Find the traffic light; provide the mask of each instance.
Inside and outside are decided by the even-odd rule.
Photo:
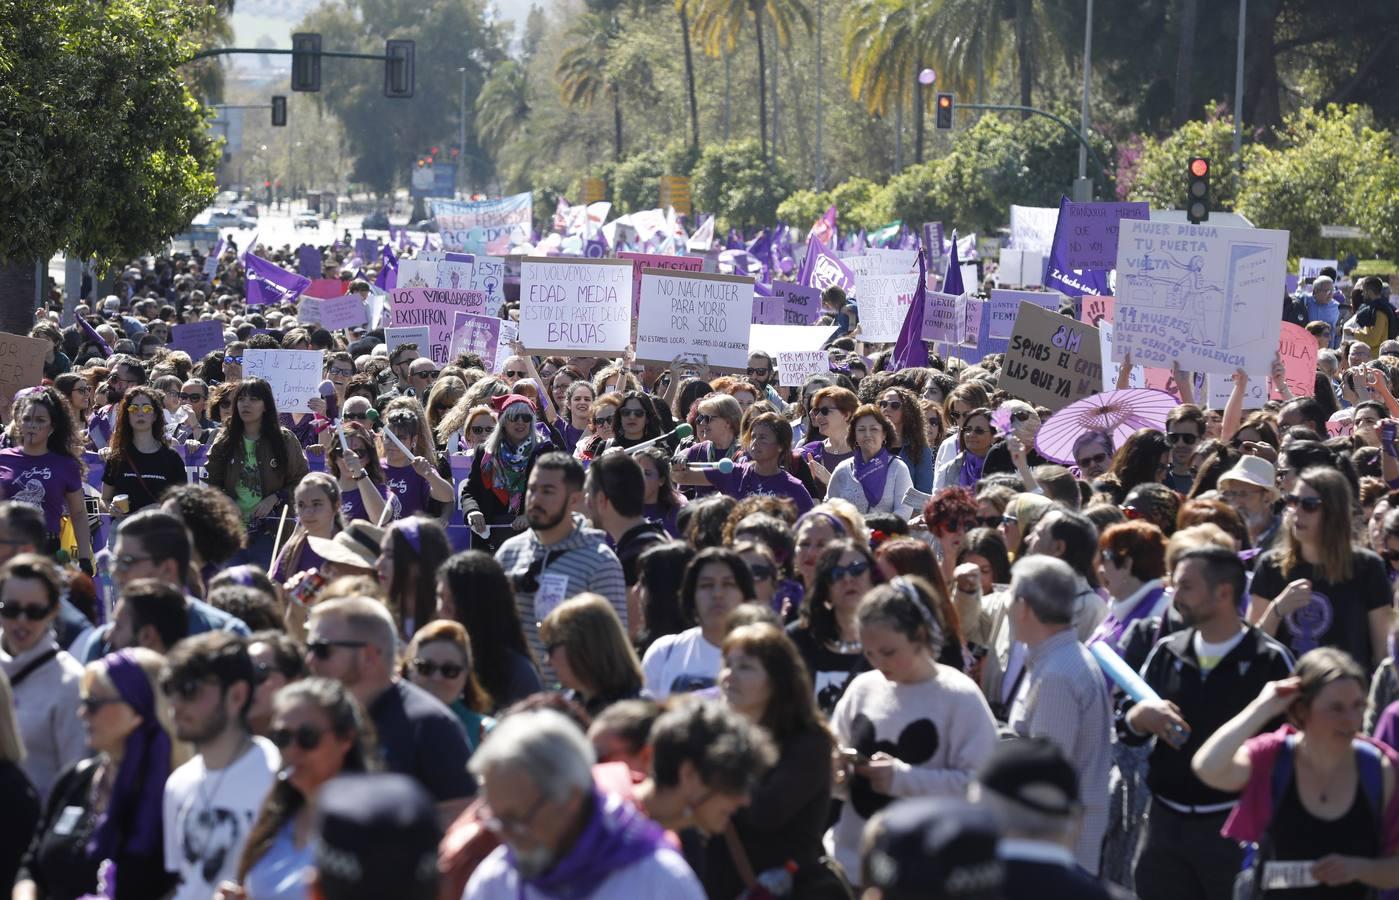
[[[284,127],[287,123],[287,97],[280,95],[276,95],[271,98],[271,110],[272,126],[277,127]]]
[[[411,40],[389,39],[386,43],[386,63],[384,85],[384,93],[387,98],[412,98],[414,94],[415,72],[415,42]]]
[[[291,86],[292,91],[319,92],[321,85],[321,35],[317,33],[295,33],[292,37],[293,42]]]
[[[946,92],[938,92],[936,96],[935,127],[938,130],[953,130],[954,94]]]
[[[1190,223],[1197,224],[1208,220],[1210,209],[1210,163],[1208,159],[1193,156],[1189,161],[1187,179],[1188,188],[1187,205],[1187,218]]]

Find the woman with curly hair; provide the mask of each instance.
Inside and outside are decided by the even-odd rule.
[[[905,462],[910,471],[914,488],[923,493],[931,493],[934,473],[933,450],[929,444],[929,431],[923,415],[921,403],[913,392],[901,387],[889,387],[880,392],[876,405],[890,422],[894,430],[894,439],[888,446],[889,451]]]
[[[190,573],[192,583],[198,578],[198,584],[186,585],[187,590],[199,598],[204,596],[203,585],[223,568],[224,564],[245,546],[245,533],[237,505],[224,492],[205,484],[186,484],[172,487],[163,496],[161,510],[179,518],[192,537]]]
[[[54,388],[45,386],[22,390],[12,404],[9,434],[12,447],[0,451],[0,498],[31,503],[44,511],[48,536],[45,552],[54,554],[59,548],[59,536],[63,515],[69,516],[77,539],[79,562],[85,572],[91,574],[93,553],[83,487],[85,475],[79,429],[68,404]]]
[[[159,503],[161,497],[170,487],[188,483],[184,460],[166,441],[164,393],[153,387],[136,386],[129,389],[120,403],[103,477],[102,502],[116,516],[124,516]],[[127,498],[120,508],[111,508],[116,496]]]
[[[1142,428],[1131,434],[1115,454],[1109,473],[1120,486],[1121,494],[1116,498],[1119,503],[1136,485],[1146,482],[1162,482],[1169,473],[1171,448],[1163,432],[1153,428]]]
[[[952,584],[958,555],[967,532],[978,526],[978,505],[971,492],[963,487],[941,489],[925,506],[923,512],[926,525],[936,539],[935,548],[938,555],[943,584]]]

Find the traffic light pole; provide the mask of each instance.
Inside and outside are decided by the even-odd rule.
[[[291,49],[271,48],[267,49],[249,48],[213,48],[197,52],[185,62],[192,62],[221,55],[247,54],[258,55],[291,55],[297,52]],[[382,62],[390,62],[390,57],[386,54],[357,53],[351,52],[321,51],[315,55],[323,57],[372,60]]]
[[[1030,106],[976,103],[958,103],[957,106],[962,108],[993,111],[1003,111],[1027,113],[1043,116],[1057,123],[1075,138],[1083,149],[1091,156],[1100,173],[1106,171],[1106,167],[1096,151],[1086,139],[1082,132],[1060,116],[1044,110]]]

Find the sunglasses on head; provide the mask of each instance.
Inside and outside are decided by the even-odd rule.
[[[1199,440],[1199,436],[1193,434],[1177,432],[1168,432],[1166,436],[1170,444],[1174,445],[1183,442],[1187,446],[1192,446]]]
[[[40,607],[36,606],[27,606],[12,602],[0,601],[0,618],[11,619],[26,618],[34,622],[42,621],[54,610],[53,606]]]
[[[847,577],[859,577],[870,570],[870,564],[866,559],[861,559],[844,566],[834,566],[830,571],[830,583],[836,583]]]
[[[1322,502],[1321,497],[1303,497],[1296,494],[1288,494],[1283,497],[1284,504],[1289,508],[1296,508],[1300,507],[1303,511],[1310,512],[1315,512],[1321,508]]]
[[[306,643],[307,651],[319,660],[326,660],[331,656],[336,648],[361,648],[367,645],[365,641],[342,640],[337,641],[325,640],[319,640]]]
[[[182,401],[189,402],[199,402],[204,400],[207,395],[203,393],[194,392],[196,393],[181,393],[178,395]]]
[[[451,679],[459,677],[465,670],[463,665],[451,663],[438,663],[423,659],[415,659],[412,664],[416,672],[425,677],[432,678],[437,676],[440,671],[442,678]]]
[[[295,730],[286,728],[274,729],[268,736],[270,741],[280,750],[284,751],[294,744],[303,751],[310,751],[316,749],[322,742],[325,732],[313,725],[307,723],[299,726]]]

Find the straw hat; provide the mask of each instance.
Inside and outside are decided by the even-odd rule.
[[[308,535],[307,540],[312,550],[328,562],[364,569],[374,570],[385,530],[359,519],[352,521],[331,540]]]

